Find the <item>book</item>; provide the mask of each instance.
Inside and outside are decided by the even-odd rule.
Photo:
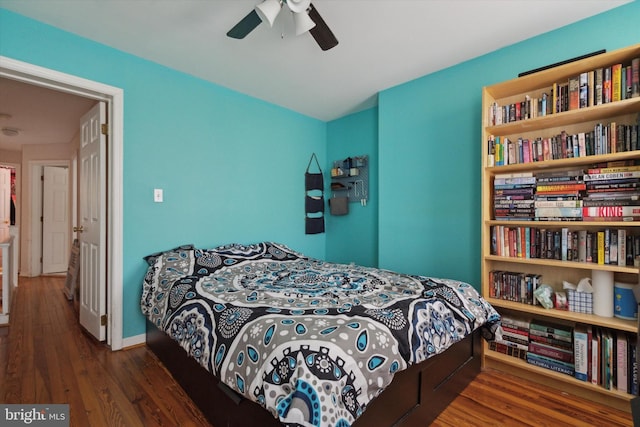
[[[612,67],[606,67],[603,69],[602,92],[602,104],[610,103],[612,99]]]
[[[580,109],[580,76],[575,76],[570,78],[569,77],[568,86],[568,93],[569,97],[568,108],[570,110]]]
[[[546,200],[537,198],[533,203],[534,208],[579,208],[583,207],[583,200]]]
[[[603,89],[604,69],[602,68],[598,68],[594,70],[595,91],[594,95],[595,99],[595,105],[600,105],[604,103],[603,93]]]
[[[574,360],[575,378],[586,382],[588,379],[588,373],[589,369],[588,362],[588,349],[589,345],[588,340],[587,328],[582,325],[577,325],[574,329]]]
[[[602,360],[601,367],[602,385],[605,389],[610,390],[613,388],[613,360],[614,348],[613,341],[614,339],[611,330],[606,329],[602,331]]]
[[[625,229],[617,229],[618,255],[618,260],[617,264],[620,266],[626,266],[627,253],[626,242],[627,238]]]
[[[616,338],[616,386],[618,391],[628,393],[628,368],[627,364],[628,360],[628,343],[626,335],[621,333]]]
[[[586,181],[594,181],[615,180],[619,179],[640,178],[640,171],[627,171],[625,172],[615,172],[607,173],[589,174],[585,174],[583,178],[585,182]]]
[[[612,197],[610,199],[596,198],[587,197],[581,201],[581,206],[586,207],[592,207],[615,206],[640,206],[640,199],[637,198],[637,196],[624,197]]]
[[[611,66],[611,93],[612,91],[611,100],[612,102],[619,101],[622,99],[622,64],[618,63]]]
[[[570,363],[574,363],[574,357],[573,350],[567,350],[557,347],[536,342],[530,342],[528,347],[528,351],[535,354],[545,356],[556,360],[565,362]]]
[[[520,177],[498,178],[494,178],[494,187],[501,185],[514,185],[527,186],[536,185],[536,177],[532,176],[530,177]]]
[[[495,151],[496,153],[495,139],[493,135],[490,135],[487,144],[487,165],[488,167],[492,167],[496,165],[495,160]]]
[[[504,341],[508,341],[512,343],[517,344],[521,346],[526,349],[528,348],[529,342],[528,336],[523,336],[517,333],[509,332],[503,329],[502,338]]]
[[[636,97],[640,96],[640,57],[632,59],[631,64],[631,73],[632,77],[631,82],[631,96]]]
[[[535,208],[535,217],[558,217],[575,218],[579,218],[583,217],[582,210],[586,208],[553,207],[545,207],[541,208]]]
[[[592,332],[591,351],[591,383],[596,385],[600,384],[600,345],[601,334],[599,328],[597,328]]]
[[[638,372],[638,344],[636,335],[630,335],[628,338],[628,354],[629,382],[629,392],[630,394],[638,396],[640,392],[640,384]]]
[[[595,105],[595,70],[592,70],[588,72],[588,106],[590,107],[594,105]]]
[[[587,337],[587,359],[588,367],[587,365],[588,371],[587,369],[588,375],[587,382],[592,382],[592,353],[593,331],[594,326],[590,325],[586,325]]]
[[[506,325],[520,329],[521,328],[528,332],[530,324],[530,321],[522,318],[513,316],[509,316],[505,314],[501,314],[501,324]]]
[[[528,351],[529,347],[529,343],[525,344],[516,340],[511,339],[503,336],[502,338],[496,338],[496,340],[495,341],[512,347],[517,348],[521,350]]]
[[[597,234],[597,244],[596,248],[597,254],[597,264],[601,264],[601,265],[605,264],[605,232],[603,231],[598,231]]]
[[[622,77],[621,98],[622,100],[631,98],[631,80],[632,82],[631,66],[630,65],[622,67]]]
[[[640,217],[640,207],[636,206],[601,206],[597,207],[582,207],[582,217],[585,218],[593,217],[600,218],[613,218],[636,217]]]
[[[530,323],[530,334],[537,331],[556,336],[560,336],[568,338],[571,340],[573,334],[572,331],[572,327],[549,321],[538,319]]]
[[[587,230],[579,230],[578,233],[578,261],[581,262],[587,262],[587,256],[586,251],[587,247],[586,243],[587,237]]]
[[[587,168],[587,174],[597,174],[612,173],[627,172],[636,171],[640,171],[640,165],[630,165],[626,166],[611,167],[591,168]]]
[[[536,193],[544,193],[551,192],[555,193],[564,192],[572,192],[586,189],[586,183],[579,183],[566,183],[546,184],[542,184],[538,183],[536,187]]]
[[[618,243],[617,239],[618,237],[617,230],[609,230],[609,258],[607,263],[617,265],[618,261]]]
[[[540,355],[529,352],[527,352],[526,358],[527,362],[533,365],[565,374],[572,376],[574,376],[575,372],[573,365]]]
[[[526,359],[527,350],[521,349],[517,347],[512,346],[507,343],[502,342],[498,341],[490,341],[489,344],[489,350],[495,351],[514,357],[524,360]]]
[[[572,340],[565,337],[562,339],[553,338],[546,335],[540,335],[535,333],[529,335],[530,342],[536,342],[551,345],[557,347],[563,348],[567,350],[571,350],[573,345]]]
[[[579,108],[584,108],[589,106],[589,72],[584,72],[579,75]]]

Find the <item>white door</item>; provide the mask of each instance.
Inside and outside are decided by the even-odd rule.
[[[0,230],[5,230],[9,228],[10,222],[10,208],[11,186],[11,173],[10,169],[0,167]]]
[[[81,118],[80,142],[79,225],[73,229],[78,231],[80,246],[80,266],[79,279],[80,301],[80,324],[99,341],[106,340],[106,249],[101,242],[106,242],[106,150],[107,138],[102,132],[102,124],[106,124],[106,105],[100,102]]]
[[[69,207],[69,169],[61,167],[45,166],[44,171],[43,194],[42,245],[42,274],[65,272],[67,268],[68,257],[70,249],[69,242],[69,220],[70,216]]]

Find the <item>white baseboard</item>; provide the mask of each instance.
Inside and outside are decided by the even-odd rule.
[[[122,349],[126,349],[128,347],[132,347],[140,345],[146,343],[146,334],[142,334],[134,336],[125,338],[122,339]]]

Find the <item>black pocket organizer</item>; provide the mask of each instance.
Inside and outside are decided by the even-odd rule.
[[[325,208],[324,198],[320,196],[313,196],[305,195],[305,207],[306,213],[324,212]]]
[[[308,164],[305,174],[305,234],[316,234],[325,232],[324,219],[324,181],[321,167],[315,154],[313,153]],[[310,167],[314,159],[319,172],[315,173],[310,173]]]
[[[317,234],[325,232],[324,216],[316,217],[311,217],[307,216],[305,222],[305,234]]]

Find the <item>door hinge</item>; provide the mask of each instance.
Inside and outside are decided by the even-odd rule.
[[[109,124],[105,123],[101,125],[101,133],[104,135],[108,135],[108,125]]]
[[[102,315],[100,319],[101,325],[102,326],[106,326],[107,324],[107,315],[105,314],[103,315]]]

